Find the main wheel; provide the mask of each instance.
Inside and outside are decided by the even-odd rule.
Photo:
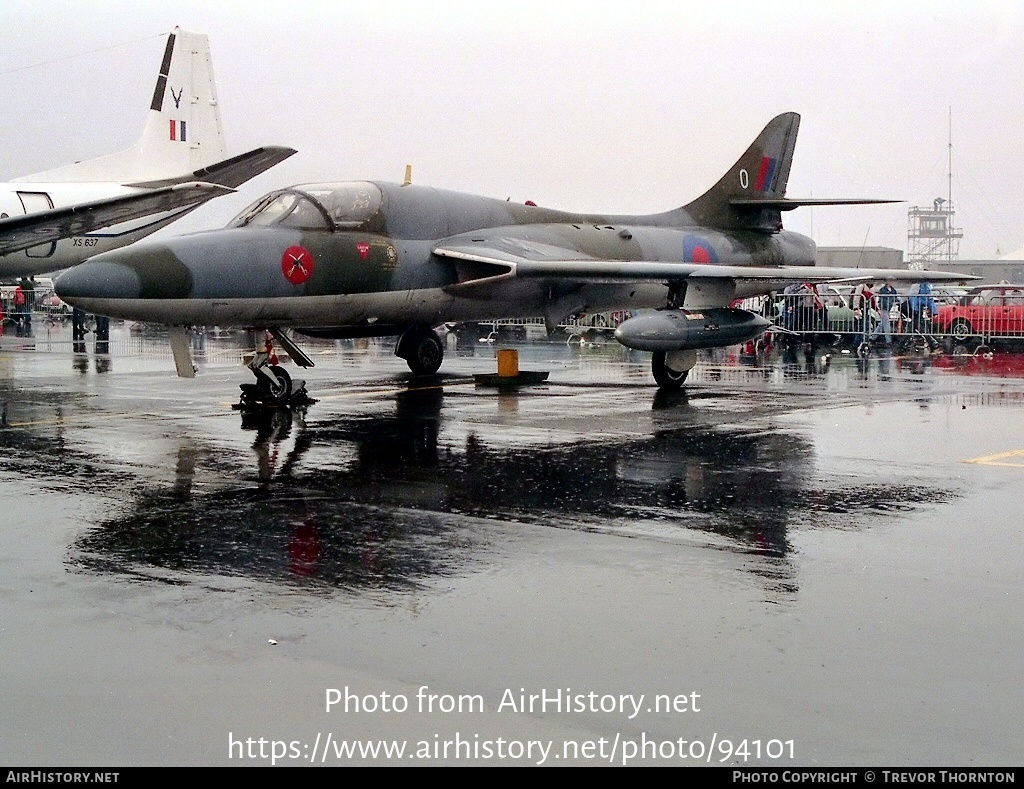
[[[436,333],[431,330],[412,340],[411,354],[405,359],[411,371],[417,375],[431,375],[437,372],[443,360],[444,350],[443,344]]]
[[[956,342],[966,342],[973,334],[973,328],[968,320],[962,319],[957,319],[952,325],[950,330],[953,337]]]
[[[688,376],[689,368],[682,370],[677,370],[670,367],[667,358],[667,352],[661,351],[653,353],[652,362],[652,372],[655,379],[660,388],[669,390],[680,389]]]
[[[273,383],[267,376],[257,375],[257,384],[266,401],[281,402],[287,400],[292,392],[292,382],[289,374],[282,366],[272,365],[268,369],[278,380],[277,384]]]

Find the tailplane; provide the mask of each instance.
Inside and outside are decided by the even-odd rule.
[[[120,152],[16,179],[20,182],[73,182],[102,181],[123,183],[159,181],[173,178],[208,167],[226,158],[226,150],[207,35],[175,29],[168,38],[160,65],[147,119],[141,136],[133,147]]]

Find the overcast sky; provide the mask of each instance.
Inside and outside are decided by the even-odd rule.
[[[5,0],[0,7],[0,180],[128,147],[141,129],[167,33],[176,25],[209,35],[229,151],[234,154],[268,143],[292,146],[300,153],[229,196],[214,201],[172,227],[175,233],[220,226],[261,193],[292,183],[368,179],[400,181],[409,162],[419,183],[582,212],[647,213],[681,206],[714,184],[772,117],[787,110],[801,113],[802,123],[787,194],[791,197],[890,197],[908,201],[893,207],[800,209],[785,216],[787,228],[812,235],[819,245],[880,245],[906,249],[907,208],[947,196],[949,114],[952,109],[953,198],[964,234],[960,257],[991,257],[1024,247],[1024,2],[928,2],[616,2],[302,2],[279,3],[173,0],[156,3],[53,0]]]

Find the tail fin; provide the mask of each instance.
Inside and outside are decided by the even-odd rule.
[[[120,152],[16,179],[25,182],[69,182],[102,181],[123,183],[157,181],[183,175],[214,164],[227,157],[207,35],[175,29],[169,35],[160,66],[148,116],[141,136],[133,147]]]
[[[702,196],[682,208],[697,224],[730,229],[754,229],[774,232],[781,228],[781,211],[792,162],[800,120],[799,114],[791,112],[780,115],[770,121],[742,156],[716,184]]]

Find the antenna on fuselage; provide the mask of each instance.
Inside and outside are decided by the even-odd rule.
[[[405,168],[405,173],[404,180],[401,186],[406,186],[411,185],[412,181],[412,164],[407,164]]]

